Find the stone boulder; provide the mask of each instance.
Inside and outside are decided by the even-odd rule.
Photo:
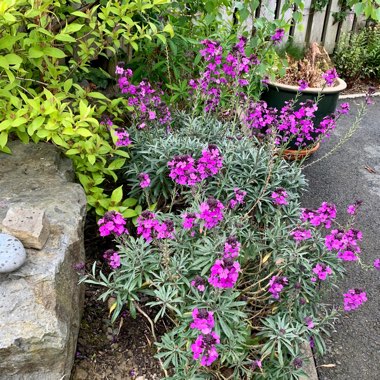
[[[78,276],[73,266],[84,261],[84,243],[83,228],[86,209],[86,201],[84,192],[80,185],[74,183],[74,174],[69,160],[63,157],[52,144],[32,144],[24,145],[18,142],[11,142],[12,155],[0,153],[0,232],[9,209],[42,209],[49,224],[49,235],[42,249],[26,249],[27,256],[25,264],[14,272],[0,275],[0,380],[69,380],[74,358],[83,302],[83,288],[78,285]]]

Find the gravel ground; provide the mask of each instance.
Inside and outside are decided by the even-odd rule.
[[[341,220],[345,220],[345,208],[356,200],[363,200],[364,202],[355,227],[363,231],[362,254],[362,261],[370,266],[375,258],[380,258],[380,99],[376,98],[376,104],[371,106],[363,121],[362,126],[346,144],[331,156],[303,170],[309,182],[310,191],[303,196],[302,203],[304,207],[317,207],[323,201],[334,202],[340,211]],[[347,312],[335,324],[335,331],[327,341],[329,348],[328,353],[322,358],[317,358],[317,368],[320,380],[380,380],[380,271],[363,271],[354,263],[347,263],[347,274],[340,284],[340,289],[330,293],[328,299],[332,304],[343,305],[342,292],[350,288],[362,288],[367,292],[368,302],[358,310]],[[330,141],[324,143],[321,148],[309,162],[313,162],[331,149],[341,136],[345,134],[353,120],[353,115],[340,122]],[[362,98],[349,101],[353,110]]]

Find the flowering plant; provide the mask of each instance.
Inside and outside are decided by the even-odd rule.
[[[230,373],[233,378],[265,378],[285,379],[296,378],[302,374],[305,357],[300,347],[305,343],[313,345],[317,351],[323,353],[325,349],[323,335],[338,311],[326,308],[321,301],[320,283],[333,283],[344,272],[343,264],[354,256],[359,263],[361,234],[351,225],[360,203],[349,206],[349,222],[347,227],[334,226],[337,211],[334,205],[324,203],[316,210],[299,209],[299,194],[305,183],[299,167],[285,162],[263,146],[256,147],[248,136],[235,131],[233,124],[221,122],[211,116],[193,118],[185,114],[173,115],[175,128],[167,135],[166,128],[130,131],[134,143],[128,177],[136,177],[131,183],[135,195],[151,206],[136,219],[136,226],[128,225],[128,233],[118,234],[127,227],[114,212],[98,221],[102,232],[113,233],[118,247],[105,256],[111,270],[109,274],[99,273],[96,265],[84,281],[100,284],[106,288],[101,298],[115,297],[112,320],[115,320],[126,306],[133,316],[139,313],[153,324],[162,318],[170,322],[170,328],[156,343],[158,357],[168,378],[177,379],[213,378],[216,374]],[[345,291],[341,309],[353,310],[366,301],[366,291],[354,288]],[[151,308],[155,314],[152,320],[143,308]],[[148,177],[150,186],[145,186]]]

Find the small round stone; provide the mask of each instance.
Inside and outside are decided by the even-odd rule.
[[[23,245],[20,240],[11,235],[0,233],[0,273],[7,273],[12,272],[16,270],[22,266],[26,260],[26,252]]]

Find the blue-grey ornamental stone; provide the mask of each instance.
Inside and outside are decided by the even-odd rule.
[[[7,273],[15,271],[23,265],[26,259],[26,252],[24,248],[22,243],[18,239],[11,235],[0,233],[0,273]]]

